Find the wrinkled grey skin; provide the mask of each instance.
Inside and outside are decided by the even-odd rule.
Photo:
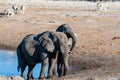
[[[38,55],[36,49],[35,51],[36,47],[37,45],[38,47],[38,41],[37,41],[34,39],[36,35],[35,34],[31,34],[26,36],[25,37],[19,45],[18,44],[17,50],[18,64],[18,72],[21,68],[21,77],[25,78],[24,71],[27,65],[28,65],[28,70],[29,68],[28,73],[28,75],[26,76],[30,77],[28,76],[32,73],[30,73],[35,65],[36,62],[37,64],[37,60],[36,59],[38,58],[36,58]],[[34,59],[36,60],[33,60]]]
[[[48,32],[46,33],[50,35],[47,35],[54,43],[54,46],[55,48],[53,53],[58,53],[58,57],[57,58],[59,59],[56,59],[58,63],[59,61],[62,65],[63,70],[63,74],[61,74],[61,76],[65,76],[67,72],[68,68],[68,60],[69,52],[68,41],[67,37],[64,33],[58,32]],[[50,69],[49,69],[48,72],[48,78],[52,76],[54,74],[52,73],[54,69],[54,67],[56,64],[56,60],[55,62],[52,57],[52,60],[48,63],[50,63],[49,67],[50,65],[51,67],[51,61],[53,63],[54,62],[55,63],[54,66],[53,64],[51,68],[53,69]],[[46,34],[44,35],[46,36]],[[51,70],[50,72],[49,70],[50,70]],[[53,55],[54,57],[54,54]]]
[[[76,44],[76,38],[71,27],[67,24],[63,24],[59,26],[56,30],[56,32],[60,32],[65,33],[68,39],[72,38],[72,43],[70,49],[71,52],[74,48]]]
[[[68,68],[68,43],[67,45],[68,40],[65,34],[58,32],[53,32],[48,31],[44,32],[40,34],[36,35],[32,34],[31,35],[27,35],[20,44],[17,49],[18,63],[18,72],[21,67],[21,76],[24,77],[24,71],[26,66],[28,65],[28,73],[27,77],[28,79],[32,79],[33,78],[32,73],[34,66],[38,63],[42,63],[41,71],[40,74],[39,79],[44,78],[44,76],[46,69],[47,64],[49,63],[48,76],[48,78],[54,77],[51,75],[53,75],[52,72],[53,74],[53,69],[57,60],[59,59],[62,64],[64,71],[63,75],[65,76],[67,72]]]
[[[74,34],[72,29],[71,28],[68,24],[63,24],[59,26],[56,30],[56,32],[61,32],[65,34],[67,37],[69,41],[71,37],[72,41],[71,45],[70,43],[69,45],[69,49],[70,53],[74,53],[72,51],[74,48],[76,44],[76,38]],[[59,61],[59,56],[57,62],[58,67],[57,68],[58,76],[61,77],[64,71],[63,70],[63,64],[62,64],[60,59]],[[54,74],[56,71],[57,70],[54,70]]]

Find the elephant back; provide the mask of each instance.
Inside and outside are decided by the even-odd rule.
[[[56,30],[56,32],[66,32],[67,30],[72,31],[71,27],[67,24],[63,24],[59,26]]]
[[[35,46],[39,45],[38,44],[38,43],[35,39],[34,41],[34,37],[37,35],[33,34],[29,34],[31,35],[28,35],[24,38],[22,46],[24,53],[26,53],[30,56],[33,56],[35,51]]]

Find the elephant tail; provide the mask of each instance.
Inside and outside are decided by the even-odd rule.
[[[17,66],[18,73],[20,70],[20,66]]]
[[[17,49],[17,53],[18,63],[17,69],[19,73],[22,63],[22,54],[20,46],[20,44]]]

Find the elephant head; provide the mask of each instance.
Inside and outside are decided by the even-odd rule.
[[[53,42],[50,38],[46,37],[46,33],[45,35],[43,35],[40,37],[38,42],[40,43],[39,47],[40,46],[39,50],[40,49],[41,52],[41,49],[43,49],[48,52],[52,53],[53,52],[55,47]]]
[[[73,31],[69,25],[67,24],[63,24],[59,26],[56,30],[57,32],[61,32],[65,33],[68,39],[72,38],[72,42],[70,50],[71,52],[75,46],[76,42],[76,38],[74,33],[73,32]]]

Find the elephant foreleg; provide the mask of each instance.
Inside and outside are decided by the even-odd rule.
[[[28,65],[28,72],[27,79],[29,80],[34,79],[32,73],[33,73],[33,69],[35,65],[36,64],[31,64],[33,65]]]
[[[57,61],[58,66],[57,73],[58,71],[58,75],[59,77],[64,76],[67,74],[68,68],[68,58],[69,54],[65,54],[65,53],[61,55],[60,56],[58,59],[58,63]]]
[[[67,74],[68,68],[68,55],[64,57],[64,72],[63,76],[65,76]]]
[[[41,65],[41,70],[40,74],[39,79],[44,79],[44,75],[47,67],[48,62],[48,58],[46,58],[46,60],[45,58],[41,64],[42,66]]]
[[[57,62],[58,66],[57,69],[58,77],[65,76],[67,74],[68,66],[68,62],[66,60],[65,62],[61,60],[62,61]]]
[[[58,64],[57,69],[58,77],[61,77],[63,74],[63,62],[59,61],[57,62],[57,66]]]
[[[52,77],[53,73],[53,70],[55,65],[53,64],[55,64],[55,60],[53,59],[51,59],[49,63],[48,76],[47,78],[52,78],[53,76]]]
[[[56,63],[58,56],[58,52],[57,50],[56,55],[54,55],[55,57],[50,59],[49,62],[48,77],[48,78],[52,78],[53,76],[53,71],[55,75],[54,69],[56,72],[55,67],[56,67]]]

